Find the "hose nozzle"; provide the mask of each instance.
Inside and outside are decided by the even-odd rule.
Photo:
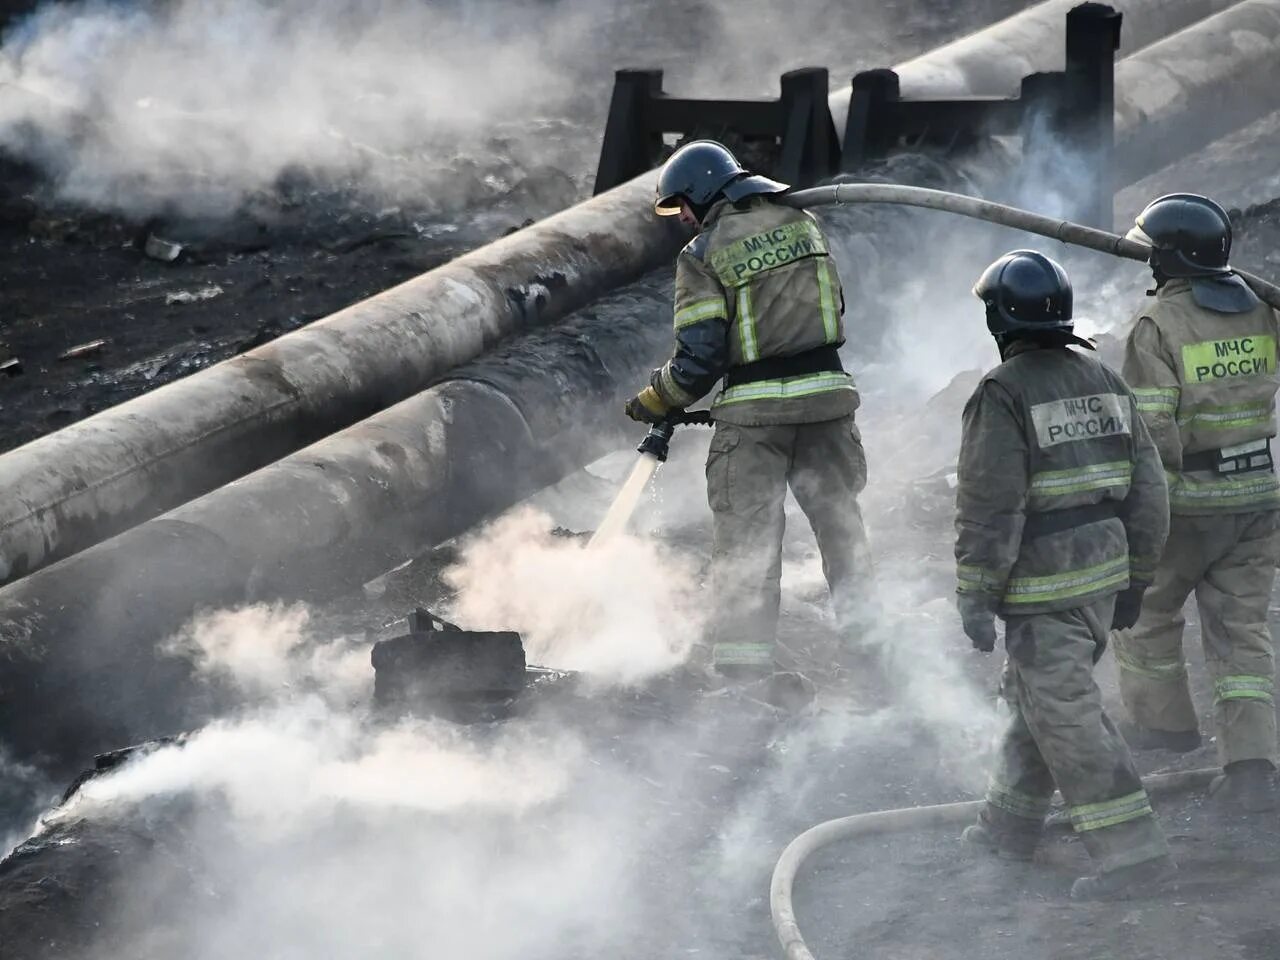
[[[661,423],[653,425],[637,448],[638,453],[651,455],[660,462],[667,462],[669,451],[669,444],[674,432],[675,423],[671,420],[667,420]]]

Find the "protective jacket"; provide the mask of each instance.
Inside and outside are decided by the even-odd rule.
[[[823,233],[811,215],[758,196],[734,204],[722,200],[707,213],[704,230],[678,255],[675,291],[675,350],[672,359],[652,375],[651,385],[668,407],[681,409],[699,400],[723,377],[726,383],[712,405],[718,421],[746,426],[819,422],[851,415],[860,402],[851,377],[842,370],[836,349],[844,342],[843,299],[839,277]]]
[[[1079,608],[1134,584],[1150,584],[1168,531],[1167,491],[1159,457],[1137,411],[1135,399],[1117,374],[1092,357],[1064,347],[1041,348],[1022,341],[1009,348],[1006,361],[986,376],[965,406],[957,492],[957,548],[958,592],[983,596],[1002,615],[1044,613]]]
[[[1280,384],[1277,368],[1277,314],[1259,300],[1252,308],[1236,313],[1217,312],[1199,304],[1190,280],[1173,280],[1165,282],[1140,312],[1127,342],[1123,371],[1168,472],[1171,510],[1184,515],[1243,513],[1280,508],[1280,492],[1267,441],[1276,434],[1275,395]]]

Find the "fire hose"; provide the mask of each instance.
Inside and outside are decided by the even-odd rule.
[[[984,801],[971,801],[866,813],[831,820],[814,826],[791,841],[778,859],[771,878],[770,905],[773,927],[787,960],[816,960],[806,943],[796,919],[792,900],[793,886],[799,869],[814,852],[837,841],[862,837],[956,825],[972,821]],[[1183,792],[1205,786],[1222,771],[1216,768],[1148,776],[1144,783],[1148,793],[1154,796]]]
[[[797,191],[781,198],[781,202],[794,207],[807,208],[828,205],[848,205],[870,203],[886,203],[940,210],[1021,230],[1065,243],[1084,247],[1126,259],[1149,262],[1151,248],[1147,245],[1103,230],[966,195],[925,188],[893,184],[841,183]],[[1280,287],[1255,275],[1233,268],[1234,272],[1244,280],[1258,297],[1273,307],[1280,309]]]

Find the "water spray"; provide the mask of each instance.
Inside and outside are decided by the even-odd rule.
[[[653,425],[637,448],[639,457],[622,489],[611,505],[603,520],[589,542],[590,549],[622,532],[639,504],[640,498],[658,467],[668,459],[669,448],[676,426],[689,425],[709,426],[713,423],[709,410],[678,411],[669,415],[661,422]]]

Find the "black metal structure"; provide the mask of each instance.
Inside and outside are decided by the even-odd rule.
[[[1119,46],[1122,15],[1109,6],[1087,1],[1066,14],[1065,70],[1025,76],[1018,97],[903,99],[897,73],[887,69],[868,70],[854,76],[843,144],[838,144],[828,105],[828,71],[814,67],[783,75],[779,100],[767,101],[673,99],[663,91],[661,70],[622,70],[617,73],[595,186],[597,194],[650,170],[663,156],[665,133],[700,134],[748,144],[759,143],[777,160],[770,174],[801,188],[841,172],[853,173],[903,147],[965,148],[989,136],[1021,136],[1025,160],[1059,156],[1064,142],[1083,162],[1073,166],[1088,169],[1088,176],[1063,187],[1075,205],[1071,217],[1102,228],[1112,227],[1115,56]]]
[[[966,147],[982,137],[1014,135],[1022,137],[1024,159],[1053,152],[1048,144],[1070,144],[1071,152],[1086,159],[1091,175],[1083,182],[1070,186],[1078,205],[1073,218],[1104,228],[1112,226],[1112,156],[1114,148],[1114,56],[1119,47],[1122,15],[1107,5],[1087,2],[1070,10],[1066,18],[1066,54],[1064,71],[1037,73],[1024,77],[1018,98],[902,99],[897,74],[891,70],[871,70],[854,76],[840,169],[849,174],[903,146]]]
[[[628,69],[617,72],[595,185],[597,195],[653,168],[663,158],[665,133],[698,134],[744,143],[765,145],[769,154],[779,159],[769,173],[791,184],[804,187],[835,174],[839,168],[839,150],[835,128],[828,105],[829,73],[823,68],[805,68],[785,73],[781,79],[781,94],[778,100],[756,101],[734,100],[696,100],[671,97],[664,92],[662,70]]]

